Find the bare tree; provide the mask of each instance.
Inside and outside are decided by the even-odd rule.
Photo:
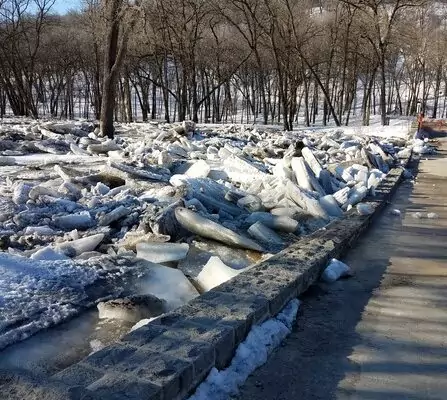
[[[38,118],[38,99],[35,95],[36,71],[36,65],[41,43],[41,39],[45,29],[49,23],[48,14],[55,0],[5,0],[0,5],[0,63],[1,79],[14,114],[19,115],[30,115],[34,118]],[[34,14],[30,11],[34,9]]]
[[[104,66],[102,90],[102,98],[100,118],[100,135],[114,138],[114,119],[116,88],[118,77],[127,47],[130,34],[135,24],[136,18],[136,7],[123,0],[104,0],[102,4],[104,8],[104,17],[107,23],[107,33],[104,48]]]
[[[389,123],[387,117],[387,65],[390,46],[396,38],[395,33],[396,24],[401,16],[403,11],[423,5],[426,0],[395,0],[392,2],[386,2],[382,0],[339,0],[357,9],[361,15],[364,29],[363,33],[372,46],[377,56],[380,73],[380,105],[382,126]]]

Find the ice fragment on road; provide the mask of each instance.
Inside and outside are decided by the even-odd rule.
[[[332,259],[328,266],[326,267],[321,276],[321,280],[326,281],[324,282],[330,283],[334,282],[340,278],[346,276],[350,276],[352,273],[350,267],[346,264],[336,259]]]

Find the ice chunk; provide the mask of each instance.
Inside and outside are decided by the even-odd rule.
[[[100,144],[92,144],[88,146],[87,145],[87,150],[89,153],[93,153],[98,154],[102,153],[104,154],[109,152],[110,151],[122,150],[120,146],[118,146],[116,142],[112,140],[106,140],[106,141]]]
[[[410,157],[411,155],[412,149],[410,148],[404,148],[397,153],[397,157],[401,159],[405,159]]]
[[[106,345],[98,339],[94,339],[89,342],[92,352],[96,352],[104,348]]]
[[[173,261],[177,261],[181,260],[186,257],[190,246],[186,243],[153,243],[141,242],[136,245],[137,253],[137,257],[141,258],[154,263],[161,263]]]
[[[187,185],[188,181],[188,177],[186,175],[182,174],[176,174],[172,176],[171,177],[169,181],[170,184],[175,187],[181,187]]]
[[[192,209],[195,211],[203,213],[208,213],[208,212],[205,206],[197,199],[193,198],[193,199],[185,201],[184,204],[186,208]]]
[[[108,213],[99,217],[98,220],[98,224],[101,226],[107,226],[116,221],[128,215],[132,212],[132,209],[121,205]]]
[[[29,235],[36,234],[40,236],[50,236],[55,234],[55,231],[48,226],[49,225],[46,225],[42,226],[30,226],[25,229],[25,235]]]
[[[241,157],[235,155],[231,155],[223,161],[224,169],[227,174],[232,181],[241,183],[253,180],[260,179],[262,180],[267,174],[261,170],[251,163],[245,160]]]
[[[78,229],[83,230],[87,229],[93,226],[94,222],[89,212],[85,211],[77,214],[63,215],[64,216],[54,217],[53,221],[55,225],[61,229],[66,230]]]
[[[298,221],[286,216],[277,216],[270,213],[264,212],[253,212],[246,220],[246,224],[253,224],[257,222],[260,222],[267,227],[276,230],[285,232],[292,233],[297,231],[299,227]]]
[[[354,177],[348,172],[346,168],[345,169],[342,165],[338,165],[335,169],[335,172],[338,177],[347,183],[354,180]]]
[[[188,157],[188,153],[181,145],[174,143],[167,145],[167,151],[171,154],[185,158],[187,158]]]
[[[171,167],[173,162],[172,158],[169,153],[165,150],[161,151],[158,157],[158,165],[163,166],[167,168],[169,168]]]
[[[49,260],[53,261],[58,260],[67,260],[70,258],[60,253],[51,248],[51,247],[48,246],[38,250],[29,257],[34,260]]]
[[[370,215],[374,213],[374,208],[371,204],[367,203],[358,203],[356,206],[357,211],[359,215]]]
[[[120,163],[109,160],[108,161],[108,165],[112,171],[113,171],[120,177],[125,180],[129,177],[145,180],[153,180],[157,181],[165,179],[163,175],[149,171],[145,169],[133,167],[124,163]]]
[[[332,259],[330,263],[322,273],[321,278],[324,282],[330,283],[334,282],[340,278],[343,277],[352,275],[352,272],[349,266],[342,262],[336,259]]]
[[[73,143],[70,143],[70,149],[73,154],[81,156],[88,156],[91,154],[86,151],[82,149]]]
[[[145,233],[141,231],[130,231],[125,234],[122,240],[117,243],[124,248],[131,250],[136,250],[136,244],[143,242],[167,242],[171,239],[169,235],[163,235],[150,232],[149,233]]]
[[[56,245],[56,250],[66,254],[77,256],[81,255],[84,253],[90,252],[96,249],[96,247],[104,240],[105,235],[101,233],[99,234],[93,235],[71,241],[66,242]]]
[[[231,151],[224,147],[223,147],[219,149],[218,154],[219,158],[223,160],[229,157],[233,154]]]
[[[369,176],[367,183],[367,185],[368,189],[373,188],[377,188],[381,181],[381,179],[377,177],[377,175],[371,173]]]
[[[288,196],[299,206],[306,210],[312,215],[316,217],[327,219],[328,215],[327,213],[320,204],[319,201],[308,194],[290,181],[286,184]]]
[[[302,155],[304,158],[306,162],[313,172],[314,173],[316,177],[320,179],[320,176],[323,170],[323,169],[320,163],[313,153],[308,147],[304,147],[301,151]]]
[[[360,170],[355,174],[354,179],[358,182],[362,182],[366,187],[368,180],[368,171],[363,170]]]
[[[29,198],[30,191],[32,190],[32,186],[23,182],[20,182],[15,186],[12,199],[14,203],[18,205],[23,204],[25,204]]]
[[[66,181],[62,183],[58,189],[58,191],[62,194],[69,196],[70,198],[78,200],[82,197],[82,192],[80,188],[76,185],[70,182]]]
[[[335,217],[339,217],[343,215],[343,212],[333,195],[327,195],[322,197],[321,197],[319,201],[321,205],[326,211],[329,215]]]
[[[293,180],[294,176],[292,170],[286,166],[284,160],[281,159],[272,169],[272,171],[273,175],[282,178],[287,178]]]
[[[101,182],[98,182],[94,188],[93,188],[92,192],[99,195],[103,195],[103,196],[110,192],[110,188]]]
[[[348,205],[352,205],[353,206],[364,199],[367,194],[368,190],[365,186],[361,186],[357,187],[353,187],[350,193],[348,200]],[[346,207],[347,205],[346,204],[342,207]]]
[[[206,156],[207,154],[207,159],[211,161],[214,161],[219,159],[219,150],[214,146],[209,146],[207,149]]]
[[[0,302],[1,306],[0,321],[0,349],[14,342],[24,339],[40,330],[54,325],[76,314],[88,304],[85,287],[93,284],[99,278],[96,270],[90,265],[83,263],[75,263],[70,260],[36,260],[15,256],[0,252]]]
[[[35,200],[40,196],[50,196],[56,198],[60,198],[65,196],[61,193],[49,187],[45,187],[45,186],[40,185],[32,188],[29,192],[29,198],[33,200]]]
[[[348,202],[349,194],[351,190],[349,187],[344,187],[346,188],[341,189],[334,193],[334,198],[340,206],[342,206]]]
[[[237,205],[242,208],[244,208],[250,212],[262,211],[264,207],[263,206],[261,199],[257,196],[253,195],[249,195],[242,198],[237,201]]]
[[[212,256],[208,261],[199,274],[195,280],[203,291],[208,291],[232,278],[242,272],[242,270],[237,270],[227,266],[221,261],[219,257]]]
[[[433,212],[427,214],[427,218],[432,219],[438,219],[439,217],[439,215]]]
[[[293,157],[291,162],[292,170],[294,171],[298,185],[302,188],[312,191],[313,189],[305,161],[303,157]]]
[[[187,186],[187,199],[195,198],[199,200],[208,210],[211,213],[222,210],[234,216],[237,216],[243,213],[241,209],[228,201],[225,197],[228,191],[227,187],[208,178],[189,178],[184,175],[176,175],[169,180],[172,185]]]
[[[219,224],[201,216],[193,211],[183,208],[177,208],[175,211],[175,215],[178,221],[183,227],[191,232],[199,235],[203,237],[208,238],[236,247],[249,249],[261,252],[263,251],[262,247],[252,240],[236,233],[229,229]]]
[[[145,277],[140,278],[136,288],[143,293],[152,295],[167,301],[167,311],[174,309],[188,302],[199,295],[196,289],[180,270],[153,263],[145,260],[138,260],[138,266],[144,268],[146,272]]]
[[[294,205],[282,205],[282,203],[279,203],[277,207],[273,209],[269,210],[271,214],[277,216],[285,216],[289,217],[293,219],[300,220],[300,218],[306,214],[302,209]]]
[[[166,307],[166,302],[150,294],[144,295],[136,295],[107,301],[98,303],[97,307],[99,312],[97,316],[101,319],[118,319],[124,321],[135,323],[143,319],[144,318],[155,317],[163,313]]]
[[[211,168],[206,161],[202,160],[200,160],[196,162],[185,172],[185,175],[191,178],[206,178],[210,172]]]
[[[264,225],[259,221],[250,226],[248,233],[253,237],[262,243],[267,244],[265,245],[283,246],[284,243],[280,236],[278,235],[272,230]]]

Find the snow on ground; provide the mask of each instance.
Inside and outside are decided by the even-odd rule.
[[[380,138],[396,138],[407,139],[410,132],[414,117],[402,117],[390,119],[389,125],[385,126],[382,125],[380,116],[372,116],[369,126],[363,126],[360,120],[354,120],[347,126],[336,127],[332,124],[330,124],[326,127],[319,125],[311,127],[305,127],[301,126],[294,129],[298,132],[308,131],[311,132],[330,132],[336,130],[344,131],[343,132],[348,135],[367,136],[372,136]]]
[[[371,116],[370,126],[363,126],[361,120],[352,119],[351,123],[347,126],[336,127],[333,123],[329,123],[326,127],[318,123],[310,127],[298,124],[294,126],[294,131],[301,133],[305,132],[328,133],[335,130],[339,130],[349,135],[358,135],[373,136],[381,138],[399,138],[406,139],[411,131],[411,126],[415,119],[414,117],[405,117],[391,118],[387,126],[381,125],[381,116]],[[198,129],[222,129],[222,125],[227,127],[236,126],[243,130],[249,127],[255,128],[260,130],[283,131],[283,125],[241,124],[197,124]]]
[[[188,400],[225,400],[238,393],[238,390],[243,384],[251,373],[265,363],[269,355],[290,333],[297,314],[300,302],[296,298],[288,303],[281,313],[258,326],[252,328],[244,342],[239,345],[229,367],[220,371],[215,368],[213,368],[203,383],[198,387],[196,391]]]
[[[6,156],[0,156],[0,165],[14,165],[21,166],[44,165],[64,163],[65,164],[78,164],[100,162],[104,160],[98,157],[74,155],[59,155],[44,153],[39,154],[22,155]]]

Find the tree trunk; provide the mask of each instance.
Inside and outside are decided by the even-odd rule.
[[[114,121],[113,121],[115,106],[116,85],[120,67],[123,60],[127,44],[128,36],[133,26],[135,19],[127,26],[123,27],[120,40],[120,33],[121,17],[120,15],[123,11],[123,0],[105,0],[106,13],[107,19],[110,24],[105,45],[104,74],[102,99],[100,121],[100,132],[102,136],[106,136],[110,138],[114,138]]]
[[[380,63],[381,72],[380,89],[380,101],[381,119],[382,126],[389,125],[386,109],[386,81],[385,60],[385,56],[382,51]]]

